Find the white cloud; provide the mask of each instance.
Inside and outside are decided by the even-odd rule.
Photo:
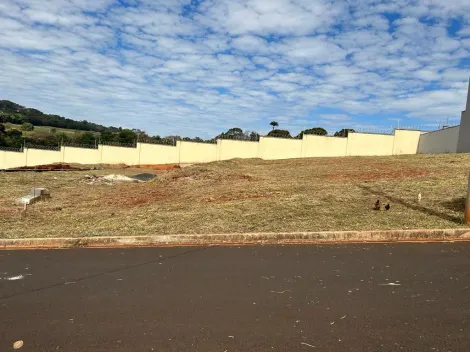
[[[457,34],[462,37],[470,37],[470,26],[466,26],[468,27],[463,28],[460,30],[459,30]]]
[[[462,40],[461,43],[462,47],[464,47],[468,49],[470,49],[470,38],[468,39]]]
[[[287,59],[294,63],[300,63],[313,65],[326,63],[344,59],[347,54],[347,52],[337,45],[327,40],[327,38],[319,36],[321,37],[304,37],[289,39],[284,41],[277,46],[277,50],[285,55]]]
[[[435,44],[438,51],[446,52],[453,51],[459,48],[461,43],[457,40],[443,37],[438,37],[440,38],[436,38]]]
[[[177,13],[169,11],[163,7],[159,8],[159,11],[152,11],[145,7],[141,7],[139,8],[122,8],[114,9],[108,19],[109,23],[112,25],[116,23],[128,26],[125,31],[132,31],[136,28],[146,34],[158,36],[166,36],[193,35],[201,33],[202,29],[198,24],[188,19],[181,16]]]
[[[261,83],[261,85],[270,89],[271,90],[278,92],[292,92],[301,89],[299,85],[292,83],[285,82],[273,80],[266,80]]]
[[[197,18],[200,22],[217,30],[226,31],[233,35],[250,34],[248,33],[257,34],[302,35],[309,34],[320,27],[327,26],[333,22],[335,16],[340,14],[343,9],[342,5],[320,0],[240,0],[236,1],[230,0],[208,0],[202,3],[201,10],[202,14]]]
[[[370,27],[375,28],[379,30],[387,30],[389,27],[389,22],[384,16],[378,15],[373,15],[369,16],[363,17],[356,19],[353,23],[353,25],[357,27],[366,27],[364,28]]]
[[[236,38],[232,40],[232,47],[240,51],[248,53],[262,53],[268,51],[268,45],[266,41],[262,38],[250,35],[241,36]]]
[[[437,80],[441,77],[440,76],[435,70],[427,69],[422,69],[417,71],[416,71],[412,74],[417,78],[426,81],[432,81]]]
[[[264,66],[269,69],[279,69],[281,66],[282,68],[284,64],[283,62],[279,62],[279,60],[274,60],[268,57],[258,56],[256,56],[252,58],[252,61],[256,64]]]
[[[320,114],[319,117],[324,120],[335,121],[346,121],[351,120],[351,117],[347,115],[343,114]]]

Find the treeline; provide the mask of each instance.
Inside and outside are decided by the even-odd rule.
[[[51,146],[57,146],[61,144],[69,144],[89,146],[95,145],[99,143],[111,143],[128,145],[134,144],[139,140],[164,144],[173,144],[178,140],[206,141],[200,138],[188,138],[176,136],[163,137],[157,136],[149,136],[143,131],[136,129],[124,129],[120,127],[109,127],[89,122],[85,120],[81,121],[77,121],[56,115],[46,114],[36,109],[28,108],[7,100],[0,100],[0,146],[18,148],[24,145]],[[21,128],[13,127],[7,128],[7,124],[20,125]],[[77,133],[71,132],[66,133],[57,129],[73,130]],[[40,131],[38,127],[44,126],[48,126],[47,133],[44,128]]]
[[[72,134],[63,132],[59,133],[55,128],[51,128],[48,132],[34,132],[33,134],[34,129],[22,130],[32,132],[24,135],[21,130],[15,128],[7,129],[4,124],[0,124],[0,146],[6,147],[17,148],[24,146],[58,146],[62,145],[91,146],[96,146],[100,143],[116,144],[121,145],[134,145],[140,140],[150,142],[165,144],[174,144],[175,140],[172,138],[162,138],[158,136],[151,137],[136,130],[122,129],[117,132],[106,131],[101,133],[85,132]]]
[[[165,137],[155,136],[150,136],[140,130],[136,130],[122,129],[117,132],[106,131],[101,133],[85,132],[72,134],[64,133],[58,133],[55,128],[50,128],[49,132],[37,132],[31,134],[34,130],[34,126],[26,123],[22,125],[22,130],[31,132],[25,136],[21,130],[15,128],[7,130],[3,124],[0,124],[0,146],[16,148],[20,148],[24,145],[47,146],[71,145],[84,146],[96,146],[100,143],[108,144],[131,145],[135,145],[138,141],[142,142],[171,145],[175,145],[177,141],[186,141],[204,143],[215,143],[219,139],[226,139],[248,141],[259,141],[260,135],[253,131],[244,131],[239,128],[232,128],[225,132],[218,135],[211,139],[205,139],[198,137],[193,138],[177,136],[169,136]],[[279,138],[302,139],[304,135],[314,135],[327,136],[327,131],[322,128],[318,128],[306,129],[293,138],[288,130],[275,129],[269,132],[267,136]],[[351,129],[344,129],[335,133],[334,136],[339,137],[347,137],[349,132],[355,132]]]
[[[277,129],[275,128],[267,134],[268,137],[285,138],[298,139],[302,139],[304,135],[312,135],[327,136],[328,132],[324,128],[320,127],[315,127],[317,128],[312,128],[304,130],[294,137],[288,130]],[[355,129],[342,129],[334,133],[333,137],[348,137],[349,132],[355,132]]]
[[[232,128],[210,139],[205,139],[198,137],[193,138],[177,136],[150,136],[140,129],[125,129],[118,127],[108,127],[86,121],[77,121],[56,115],[45,114],[38,110],[24,107],[8,100],[0,100],[0,146],[6,147],[19,148],[24,145],[49,146],[58,146],[62,144],[68,144],[86,146],[95,146],[100,143],[128,145],[134,145],[139,141],[144,142],[175,145],[176,141],[188,141],[204,143],[215,143],[217,139],[228,139],[250,141],[259,141],[260,135],[254,131],[244,131],[239,127]],[[294,136],[287,130],[279,129],[279,123],[273,120],[270,124],[273,129],[268,133],[269,137],[302,139],[305,134],[326,136],[329,132],[321,127],[307,129]],[[355,132],[351,129],[342,129],[333,135],[339,137],[347,137],[349,132]],[[20,129],[11,126],[7,128],[5,124],[21,125]],[[74,130],[65,132],[56,129]],[[46,126],[49,128],[35,128]]]

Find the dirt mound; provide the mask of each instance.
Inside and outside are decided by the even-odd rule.
[[[139,168],[155,170],[164,171],[169,171],[182,168],[177,164],[163,164],[157,165],[144,164],[140,165],[134,166],[135,168]]]
[[[75,167],[70,166],[72,165],[59,163],[57,164],[51,164],[45,165],[31,166],[19,167],[15,169],[20,170],[32,170],[51,171],[61,170],[78,171],[83,170],[83,169]]]

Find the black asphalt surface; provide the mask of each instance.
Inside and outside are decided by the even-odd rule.
[[[20,340],[24,342],[20,351],[212,351],[216,352],[259,351],[470,351],[470,243],[435,243],[431,244],[380,244],[169,248],[0,251],[0,351],[13,351],[13,342]]]

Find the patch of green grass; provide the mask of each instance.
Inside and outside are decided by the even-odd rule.
[[[23,132],[23,136],[32,137],[39,134],[53,134],[53,130],[55,129],[55,134],[60,134],[65,133],[71,137],[79,135],[85,133],[86,131],[59,128],[48,126],[34,126],[34,131],[22,131],[21,129],[21,125],[9,123],[5,123],[6,130],[12,129],[16,129]],[[92,132],[96,135],[100,134],[97,132]]]
[[[88,185],[81,182],[86,173],[102,174],[119,173],[127,175],[144,172],[144,170],[125,169],[88,172],[0,173],[0,237],[7,238],[31,237],[56,237],[148,235],[194,233],[223,233],[340,230],[363,230],[419,228],[454,228],[463,226],[464,200],[470,163],[470,154],[444,154],[383,157],[320,158],[271,161],[253,160],[235,160],[198,165],[166,172],[159,172],[156,180],[142,184]],[[51,190],[52,200],[31,206],[26,217],[22,217],[20,207],[13,204],[14,199],[27,193],[31,187],[46,187]],[[378,212],[371,209],[378,198],[383,204],[390,203],[391,210]],[[422,193],[422,201],[418,202],[418,193]]]

